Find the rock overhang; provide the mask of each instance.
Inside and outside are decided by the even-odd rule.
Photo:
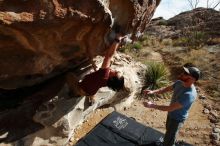
[[[125,35],[130,34],[130,35],[134,41],[136,33],[143,32],[150,20],[156,8],[160,2],[160,0],[79,0],[60,0],[35,1],[25,0],[1,0],[0,5],[0,88],[11,89],[27,86],[31,86],[44,81],[50,78],[60,74],[70,69],[76,71],[77,69],[90,64],[93,57],[99,55],[103,55],[110,44],[112,39],[112,33],[114,35],[116,25],[120,26],[121,30]]]

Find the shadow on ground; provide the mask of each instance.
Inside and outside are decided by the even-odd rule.
[[[38,123],[33,120],[33,117],[39,107],[43,103],[48,101],[57,95],[58,92],[60,91],[64,84],[64,77],[56,77],[46,82],[32,87],[28,87],[14,90],[5,90],[1,89],[0,92],[0,143],[10,143],[20,139],[41,129],[45,127],[42,124]],[[64,115],[59,115],[62,116]]]

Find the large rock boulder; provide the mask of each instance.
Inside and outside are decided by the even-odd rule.
[[[175,26],[176,29],[185,29],[187,28],[199,31],[201,31],[205,32],[209,35],[215,37],[219,37],[220,35],[220,12],[210,8],[196,8],[196,9],[189,11],[184,12],[179,14],[172,18],[167,21],[167,24],[170,26]]]
[[[160,17],[153,19],[145,31],[149,34],[157,37],[162,39],[166,38],[170,38],[175,39],[184,36],[185,33],[197,31],[203,32],[211,38],[219,38],[220,36],[220,12],[213,9],[201,8],[196,8],[196,9],[184,12],[181,13],[173,17],[168,20],[166,20],[161,17]]]
[[[190,11],[187,11],[179,14],[172,18],[171,18],[167,21],[168,25],[175,26],[177,30],[178,29],[181,29],[189,27],[194,27],[194,29],[205,31],[213,35],[217,35],[220,36],[220,12],[210,8],[197,8]]]
[[[135,62],[131,57],[124,54],[118,53],[113,59],[113,63],[111,67],[125,77],[125,85],[126,89],[119,92],[115,92],[106,87],[101,88],[95,95],[95,103],[91,106],[87,104],[85,97],[74,97],[69,94],[69,89],[62,76],[57,77],[42,84],[24,89],[23,90],[19,89],[23,94],[28,91],[30,91],[24,95],[19,95],[18,91],[11,95],[12,97],[27,96],[24,101],[20,102],[15,108],[11,108],[3,111],[1,109],[2,100],[0,100],[0,146],[8,144],[28,146],[51,145],[56,145],[58,146],[65,145],[73,135],[75,130],[84,122],[85,122],[90,114],[95,112],[97,108],[108,108],[118,110],[124,109],[130,106],[137,94],[139,94],[143,84],[143,79],[146,68],[147,67],[139,62]],[[99,67],[104,57],[97,56],[94,60]],[[12,98],[9,102],[13,102]],[[7,97],[9,98],[10,93]]]
[[[160,2],[160,0],[42,0],[1,0],[0,3],[0,88],[5,89],[13,89],[37,84],[64,72],[70,69],[76,71],[80,68],[90,65],[93,57],[97,55],[103,55],[114,36],[115,28],[119,26],[124,34],[131,34],[133,40],[137,32],[142,32],[151,19],[156,8]]]

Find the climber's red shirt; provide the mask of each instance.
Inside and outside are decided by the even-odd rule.
[[[99,70],[85,76],[83,80],[79,83],[80,88],[83,89],[83,90],[86,94],[88,96],[94,95],[99,89],[99,88],[107,86],[107,82],[109,77],[111,76],[115,76],[116,74],[116,72],[111,70],[110,68],[100,68]]]

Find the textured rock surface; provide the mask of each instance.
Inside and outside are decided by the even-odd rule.
[[[99,55],[103,55],[106,49],[111,41],[111,37],[114,31],[114,26],[119,25],[125,34],[132,34],[133,38],[138,31],[142,32],[152,17],[157,5],[160,3],[160,0],[40,0],[1,0],[0,3],[0,88],[5,89],[12,89],[36,84],[71,69],[75,71],[80,67],[84,67],[91,64],[90,59],[94,56]]]
[[[214,37],[219,37],[220,35],[220,12],[213,9],[199,8],[198,8],[191,11],[184,12],[168,20],[168,25],[175,26],[176,29],[181,29],[189,27],[194,29],[201,30]]]
[[[179,14],[168,20],[165,20],[161,17],[153,19],[150,24],[146,31],[149,34],[155,35],[155,36],[163,38],[176,38],[180,37],[185,33],[193,30],[200,31],[204,32],[213,38],[219,38],[220,36],[220,12],[213,9],[199,8],[193,10],[184,12]]]
[[[136,62],[129,56],[122,54],[116,54],[112,66],[112,68],[121,73],[125,78],[125,83],[126,91],[115,92],[107,88],[101,88],[95,96],[95,102],[92,106],[88,106],[85,101],[85,97],[73,97],[68,94],[69,90],[67,85],[61,76],[41,85],[34,89],[29,88],[28,91],[33,93],[26,94],[28,97],[15,108],[8,109],[4,111],[0,111],[0,146],[4,146],[15,141],[14,145],[34,146],[45,145],[64,145],[72,136],[76,127],[77,127],[95,110],[104,106],[110,106],[117,110],[130,106],[142,86],[142,82],[144,71],[146,70],[146,66],[140,63]],[[103,58],[99,56],[95,58],[97,66],[100,66]]]

